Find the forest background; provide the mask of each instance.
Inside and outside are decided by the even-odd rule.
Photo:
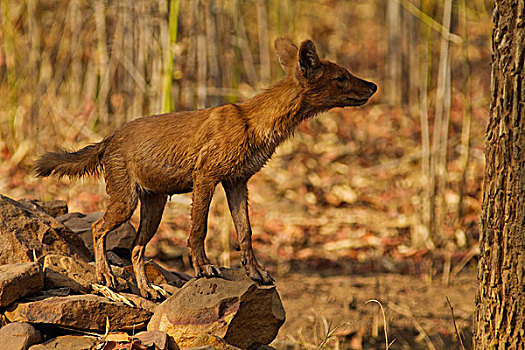
[[[282,145],[267,166],[249,183],[254,245],[261,260],[277,275],[290,272],[351,273],[390,272],[420,276],[428,280],[439,279],[446,284],[458,275],[475,271],[478,248],[480,201],[484,162],[483,145],[490,100],[491,17],[493,2],[486,0],[359,0],[351,1],[321,0],[200,0],[118,1],[96,0],[1,0],[0,9],[0,192],[13,198],[66,199],[71,211],[89,212],[104,210],[104,182],[92,178],[79,181],[34,178],[31,162],[46,150],[76,149],[99,140],[129,120],[146,115],[208,107],[245,100],[284,76],[273,51],[273,39],[285,35],[297,43],[309,37],[316,43],[320,56],[341,64],[360,77],[378,83],[379,91],[367,105],[359,108],[335,109],[301,125],[293,138]],[[158,233],[146,254],[186,270],[190,269],[186,244],[191,196],[172,196]],[[211,258],[223,265],[238,264],[234,232],[223,191],[219,188],[212,204],[207,245]]]

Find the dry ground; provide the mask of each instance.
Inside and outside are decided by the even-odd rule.
[[[287,314],[287,319],[276,340],[273,345],[277,348],[318,348],[331,330],[334,336],[327,341],[328,348],[359,349],[385,349],[383,319],[379,306],[370,300],[378,300],[384,306],[388,328],[388,340],[393,343],[390,349],[461,349],[455,333],[453,318],[447,297],[453,307],[456,325],[463,338],[464,345],[469,349],[471,342],[472,316],[475,310],[474,298],[476,285],[475,275],[467,275],[456,278],[447,287],[439,281],[431,281],[411,276],[395,274],[372,274],[363,276],[343,275],[328,276],[297,274],[288,274],[277,279],[277,283]]]

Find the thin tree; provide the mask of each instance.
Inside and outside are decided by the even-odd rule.
[[[489,123],[487,128],[485,152],[486,160],[481,221],[480,256],[478,271],[479,287],[476,301],[477,305],[475,345],[475,349],[525,349],[525,137],[525,72],[524,67],[525,37],[523,9],[524,5],[523,1],[496,0],[493,18],[495,25],[493,33],[492,83],[491,87],[492,97]]]

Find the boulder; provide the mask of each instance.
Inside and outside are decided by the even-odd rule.
[[[23,322],[51,324],[74,329],[83,330],[106,331],[106,319],[108,319],[110,330],[117,330],[138,329],[143,328],[152,315],[149,311],[138,308],[131,307],[119,302],[113,302],[106,298],[94,295],[72,295],[63,297],[50,297],[45,299],[32,302],[24,302],[15,305],[5,312],[6,318],[12,322]]]
[[[60,349],[69,350],[91,350],[98,342],[98,338],[92,336],[82,335],[64,335],[47,341],[41,344],[31,346],[28,350],[56,350]]]
[[[90,251],[85,247],[81,239],[70,230],[59,222],[54,218],[36,207],[32,208],[28,206],[4,196],[0,194],[0,265],[33,261],[35,255],[38,257],[51,253],[55,253],[70,256],[76,259],[86,261],[90,261],[92,258]]]
[[[31,324],[27,323],[20,322],[16,322],[5,325],[0,330],[0,343],[3,349],[10,350],[27,350],[31,345],[39,343],[43,340],[42,339],[39,331],[36,330]]]
[[[45,277],[45,288],[48,289],[66,287],[75,292],[88,293],[92,290],[91,285],[98,283],[96,276],[96,269],[93,264],[77,260],[70,257],[54,254],[50,254],[41,259],[43,266]],[[119,291],[127,289],[128,287],[127,281],[122,277],[123,269],[113,266],[112,269],[116,275],[118,284],[116,290]]]
[[[44,275],[41,266],[37,263],[30,262],[28,263],[21,263],[4,265],[0,266],[0,307],[4,307],[9,305],[18,299],[32,293],[40,291],[44,285]]]
[[[93,250],[93,241],[91,227],[92,224],[103,216],[104,212],[98,212],[85,214],[74,212],[57,217],[58,220],[78,235],[83,241],[86,247],[91,251]],[[114,251],[119,255],[121,255],[127,259],[130,259],[130,250],[136,236],[136,229],[127,221],[116,229],[109,232],[106,239],[106,247],[107,251]]]
[[[221,269],[222,278],[202,278],[189,281],[175,294],[158,306],[148,326],[148,330],[156,330],[166,332],[176,342],[179,347],[192,347],[195,340],[199,335],[208,333],[222,338],[229,344],[243,349],[260,344],[269,344],[276,336],[285,319],[285,313],[278,293],[275,286],[260,286],[251,280],[246,274],[244,270]]]

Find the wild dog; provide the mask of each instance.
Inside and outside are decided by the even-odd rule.
[[[129,122],[101,141],[74,152],[63,151],[46,153],[35,162],[36,176],[79,176],[104,174],[109,201],[104,216],[92,225],[97,276],[101,283],[115,288],[115,278],[107,261],[105,240],[107,233],[130,219],[140,199],[140,222],[137,235],[132,248],[132,261],[141,295],[148,298],[160,298],[146,278],[144,266],[144,248],[158,228],[168,195],[192,192],[191,225],[188,242],[196,277],[221,275],[218,267],[211,264],[205,253],[204,241],[207,231],[207,220],[210,203],[216,187],[220,182],[225,190],[230,210],[238,236],[241,253],[241,262],[250,278],[263,284],[271,284],[275,281],[258,262],[253,252],[248,207],[247,181],[264,166],[279,144],[292,135],[300,122],[335,107],[359,106],[365,104],[378,88],[375,84],[355,77],[346,69],[332,62],[319,58],[314,43],[310,40],[303,41],[299,48],[287,39],[279,38],[275,41],[275,49],[281,65],[286,73],[283,79],[244,103],[228,104],[218,107],[143,117]]]

